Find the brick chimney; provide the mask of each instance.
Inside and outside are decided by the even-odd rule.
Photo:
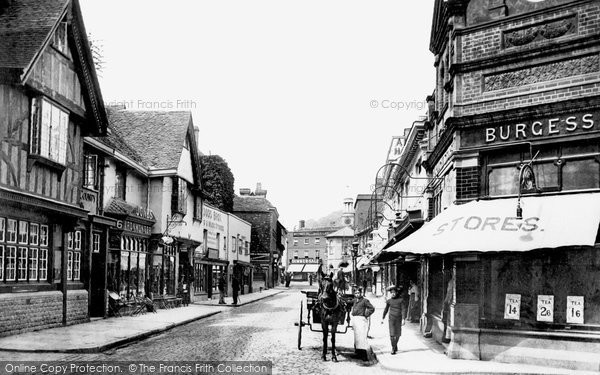
[[[299,223],[299,229],[304,229],[305,225],[305,220],[300,220]]]

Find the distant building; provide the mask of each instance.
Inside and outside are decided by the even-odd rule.
[[[285,228],[278,222],[279,214],[276,208],[266,198],[267,190],[263,190],[259,182],[254,192],[246,188],[240,190],[240,195],[234,198],[234,214],[252,225],[250,255],[250,261],[254,267],[254,280],[252,289],[265,288],[271,288],[279,283],[279,267],[284,248],[285,236]]]
[[[300,220],[298,229],[288,234],[288,250],[287,255],[288,265],[285,271],[293,273],[293,279],[307,281],[311,273],[315,273],[321,265],[327,266],[327,245],[326,236],[336,231],[341,227],[328,227],[306,228],[304,220]],[[325,266],[322,270],[325,271]]]

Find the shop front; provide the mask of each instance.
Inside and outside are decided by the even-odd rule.
[[[572,366],[576,368],[598,368],[600,361],[596,354],[600,349],[600,305],[597,285],[600,278],[600,192],[474,201],[447,209],[414,234],[387,250],[391,252],[426,256],[426,260],[422,263],[423,271],[426,326],[437,340],[451,339],[448,355],[454,358],[491,360],[514,362],[520,358],[538,356],[553,366]],[[518,206],[520,215],[515,215]]]

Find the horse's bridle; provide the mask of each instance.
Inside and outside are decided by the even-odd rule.
[[[333,307],[329,307],[325,304],[324,299],[321,294],[320,299],[321,304],[324,309],[330,311],[337,309],[339,305],[339,301],[337,295],[335,297],[335,306]]]

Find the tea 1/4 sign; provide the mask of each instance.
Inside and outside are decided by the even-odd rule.
[[[548,322],[553,322],[554,318],[554,296],[550,295],[538,295],[537,312],[537,321]]]
[[[520,320],[520,315],[521,295],[519,294],[506,294],[505,301],[505,306],[504,319]]]
[[[584,324],[584,296],[567,296],[567,323],[576,324]]]

